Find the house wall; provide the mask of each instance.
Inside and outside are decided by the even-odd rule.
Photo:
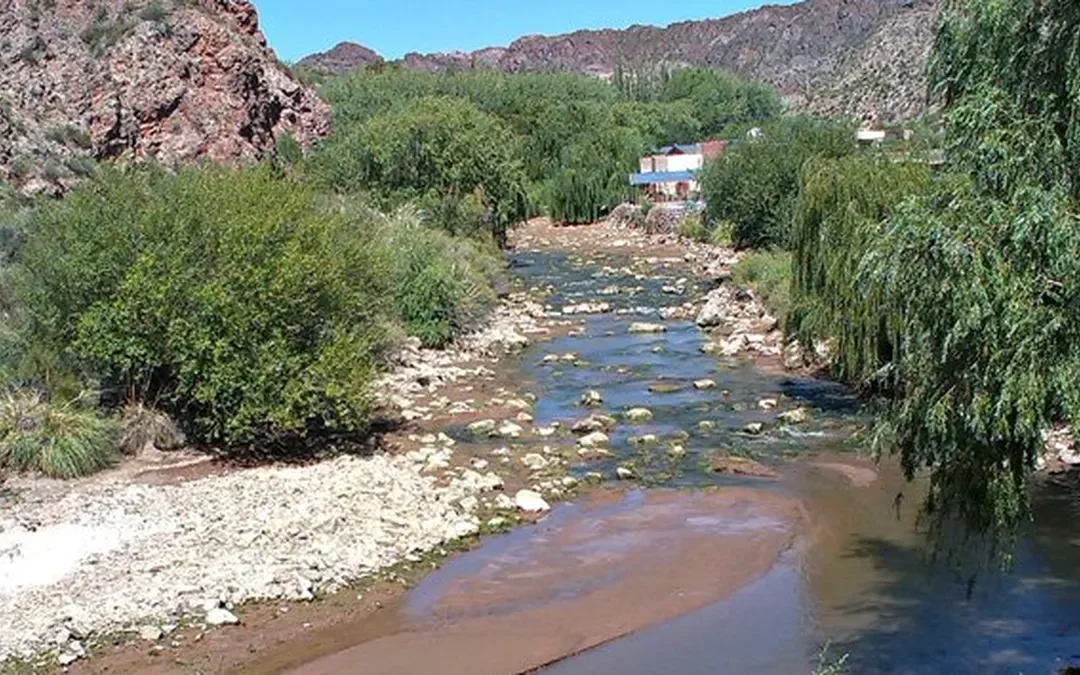
[[[684,154],[680,155],[671,155],[666,157],[667,163],[666,171],[683,171],[700,169],[703,165],[703,156],[700,154]]]

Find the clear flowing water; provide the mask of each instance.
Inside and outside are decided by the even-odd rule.
[[[807,506],[813,524],[805,545],[784,558],[769,575],[720,604],[595,649],[544,670],[552,675],[737,673],[778,674],[809,672],[821,646],[829,642],[831,661],[847,655],[848,673],[1050,673],[1080,661],[1080,518],[1074,498],[1042,488],[1036,496],[1037,518],[1017,549],[1015,566],[1007,573],[982,572],[975,578],[933,561],[915,529],[919,487],[907,485],[887,461],[880,469],[880,478],[868,487],[856,487],[841,476],[815,469],[807,457],[842,458],[852,449],[851,434],[865,421],[852,394],[837,384],[762,370],[747,362],[702,353],[703,334],[690,322],[666,321],[667,333],[634,335],[627,330],[634,321],[661,322],[656,309],[686,300],[663,289],[675,280],[655,270],[628,269],[618,259],[575,260],[559,253],[516,253],[513,271],[527,285],[550,289],[553,308],[586,301],[609,301],[616,311],[588,317],[581,334],[555,339],[525,353],[523,368],[538,389],[537,424],[575,419],[584,414],[577,402],[583,391],[594,388],[604,396],[603,412],[617,413],[641,405],[653,411],[654,420],[643,426],[620,425],[612,435],[613,459],[576,468],[579,473],[629,464],[661,483],[688,486],[758,482],[711,473],[708,458],[719,451],[752,457],[779,471],[785,479],[762,487],[796,494]],[[801,405],[813,409],[813,422],[793,428],[778,424],[775,410],[762,410],[757,403],[764,398],[779,398],[782,410]],[[663,442],[651,449],[629,444],[630,437],[654,433]],[[576,353],[577,363],[544,363],[545,354]],[[686,446],[687,456],[673,459],[665,451],[672,441]],[[717,389],[697,391],[692,382],[705,377],[717,381]],[[752,421],[766,424],[766,432],[756,437],[742,431]],[[649,386],[661,382],[678,390],[652,394]]]

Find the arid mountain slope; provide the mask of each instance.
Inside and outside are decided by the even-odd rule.
[[[277,135],[287,132],[304,144],[329,130],[329,109],[279,64],[259,28],[255,6],[245,0],[0,0],[0,176],[25,192],[54,191],[76,179],[85,170],[86,158],[154,158],[170,164],[206,158],[223,161],[254,159],[273,147]]]
[[[584,30],[560,36],[526,36],[505,47],[494,47],[470,53],[434,54],[407,53],[402,62],[408,67],[429,71],[493,67],[507,71],[536,70],[568,70],[608,77],[617,67],[662,64],[724,68],[777,87],[795,108],[855,117],[888,120],[916,115],[924,108],[925,81],[922,73],[932,34],[937,0],[807,0],[793,5],[764,7],[719,19],[681,22],[666,27],[636,26],[621,30]],[[336,59],[333,73],[349,70],[348,62]],[[368,60],[360,58],[353,66],[365,65]],[[317,60],[307,63],[318,68]]]
[[[310,55],[299,61],[296,65],[305,68],[318,72],[333,75],[342,75],[356,68],[382,62],[382,58],[374,51],[364,46],[351,42],[342,42],[328,51]]]

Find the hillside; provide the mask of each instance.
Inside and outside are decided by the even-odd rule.
[[[495,68],[511,72],[525,70],[567,70],[608,77],[620,66],[647,64],[687,65],[723,68],[777,87],[795,109],[886,121],[913,116],[924,109],[925,81],[922,73],[930,44],[937,0],[807,0],[790,6],[768,6],[719,19],[681,22],[666,27],[634,26],[626,29],[584,30],[557,36],[531,36],[520,38],[507,47],[493,47],[470,53],[407,54],[402,61],[409,68],[431,71],[451,69]],[[341,46],[330,52],[335,58],[318,55],[300,62],[308,67],[338,74],[370,62],[373,52],[354,50],[360,57],[353,64],[341,58],[347,51]]]
[[[256,158],[274,146],[276,136],[287,131],[303,144],[328,131],[329,109],[278,63],[259,28],[256,9],[246,0],[0,0],[0,177],[27,193],[53,192],[74,181],[87,170],[87,158],[155,158],[168,164],[205,158],[222,161]]]

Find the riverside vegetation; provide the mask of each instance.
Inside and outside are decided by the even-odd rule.
[[[809,126],[806,145],[778,132],[741,145],[707,171],[703,187],[710,206],[699,237],[731,236],[736,244],[763,249],[747,259],[772,287],[790,286],[785,331],[808,347],[825,342],[834,374],[873,395],[881,407],[874,437],[877,450],[898,452],[908,477],[928,471],[931,485],[924,511],[933,534],[944,535],[959,523],[967,533],[986,533],[991,554],[1009,551],[999,547],[1030,514],[1028,479],[1044,452],[1048,430],[1080,420],[1080,230],[1077,226],[1080,173],[1077,168],[1077,76],[1080,72],[1080,7],[1064,0],[989,3],[972,0],[948,0],[943,9],[931,67],[932,97],[941,104],[945,164],[935,172],[921,153],[863,152]],[[757,188],[770,197],[762,207],[746,196]],[[797,150],[781,158],[787,145]]]
[[[271,159],[254,168],[100,166],[62,200],[8,201],[0,231],[0,372],[9,388],[0,403],[0,467],[69,478],[99,470],[136,445],[124,439],[152,438],[175,419],[181,439],[227,451],[255,447],[272,457],[323,437],[359,438],[373,419],[372,384],[396,344],[413,335],[429,347],[442,348],[485,316],[494,304],[493,280],[502,273],[498,252],[510,225],[538,212],[573,222],[596,219],[624,198],[626,174],[646,146],[704,135],[776,117],[781,110],[776,92],[723,73],[699,70],[624,74],[615,85],[577,75],[425,74],[388,68],[364,71],[323,83],[321,92],[334,105],[335,131],[309,154],[284,133]]]

